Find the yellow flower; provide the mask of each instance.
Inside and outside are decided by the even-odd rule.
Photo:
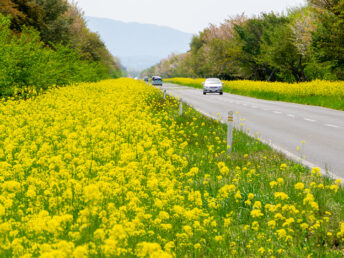
[[[282,192],[276,192],[274,195],[275,199],[279,199],[283,201],[284,200],[290,199],[288,198],[290,197],[286,194]]]
[[[226,185],[219,189],[221,190],[218,191],[218,195],[220,199],[224,199],[229,198],[230,193],[234,192],[236,190],[236,186],[232,184],[230,185]]]
[[[234,196],[237,201],[242,198],[240,190],[238,190],[235,195],[236,196]]]
[[[308,228],[310,226],[306,223],[302,223],[300,226],[302,230],[304,230]]]
[[[217,242],[219,242],[223,241],[223,237],[221,236],[215,236],[215,241]]]
[[[287,164],[284,163],[280,165],[280,169],[283,170],[287,168],[288,167]]]
[[[281,185],[285,183],[285,180],[282,178],[278,178],[277,181],[279,185]]]
[[[195,244],[194,245],[194,249],[199,250],[197,249],[201,249],[201,244],[197,243]]]
[[[284,239],[282,238],[286,237],[287,233],[286,233],[285,229],[280,229],[276,231],[277,235],[278,235],[279,239]]]
[[[270,186],[272,189],[277,185],[279,184],[275,181],[271,181],[270,184]]]
[[[245,231],[248,231],[250,227],[250,225],[245,225],[244,228]]]
[[[296,184],[295,185],[295,189],[298,190],[303,190],[304,188],[304,184],[300,182]]]
[[[254,210],[252,210],[250,214],[251,214],[251,217],[256,218],[262,217],[264,214],[260,211],[262,210],[256,209]]]
[[[338,185],[332,185],[331,184],[330,189],[336,193],[337,193],[338,189],[339,189]]]
[[[251,228],[256,231],[258,231],[259,227],[259,223],[256,221],[255,220],[252,224]]]
[[[275,220],[271,220],[269,221],[268,222],[268,226],[274,229],[276,225],[276,221]]]
[[[225,166],[220,169],[220,173],[225,176],[228,175],[229,175],[229,170],[227,166]]]
[[[341,179],[337,179],[336,181],[335,179],[335,184],[340,185],[342,185],[342,180]]]
[[[193,177],[197,175],[199,171],[198,167],[194,167],[190,169],[190,170],[187,174],[188,177]]]
[[[261,209],[262,207],[262,205],[260,201],[256,201],[253,206],[254,209]]]
[[[249,199],[245,201],[245,205],[249,205],[248,206],[252,204],[252,203]]]
[[[258,250],[258,251],[262,256],[264,254],[265,250],[263,247],[260,247]]]
[[[314,176],[321,177],[320,168],[316,167],[315,167],[311,170],[311,174]]]
[[[288,227],[289,226],[293,223],[295,222],[294,218],[288,218],[290,219],[286,219],[282,226],[284,227]]]

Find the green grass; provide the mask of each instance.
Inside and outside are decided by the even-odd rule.
[[[211,237],[200,234],[195,241],[205,241],[207,248],[200,253],[189,251],[182,248],[178,249],[176,253],[178,257],[186,255],[196,257],[202,256],[223,257],[233,256],[244,257],[260,256],[293,257],[304,257],[308,255],[315,257],[343,257],[343,240],[335,235],[339,230],[339,223],[344,220],[344,191],[340,186],[337,192],[326,188],[334,185],[334,180],[310,173],[310,169],[288,159],[283,155],[274,151],[268,146],[238,130],[234,130],[233,151],[229,156],[226,152],[226,126],[218,121],[207,118],[188,106],[184,104],[184,115],[178,116],[178,101],[170,97],[163,101],[161,93],[157,99],[156,113],[163,106],[178,125],[176,131],[184,130],[179,136],[181,142],[187,142],[187,147],[179,149],[179,153],[187,160],[189,169],[199,167],[199,173],[184,184],[185,191],[198,191],[204,196],[210,196],[203,199],[203,207],[208,210],[215,219],[221,223],[229,213],[232,221],[228,228],[218,224],[216,233]],[[241,199],[234,199],[234,193],[219,202],[219,207],[215,210],[211,208],[210,199],[219,200],[220,189],[227,184],[234,184],[241,194]],[[309,188],[319,209],[311,208],[304,200],[306,195],[305,191],[295,190],[295,184],[303,181],[305,188]],[[278,213],[282,213],[285,219],[292,218],[296,220],[289,226],[282,226],[283,222],[276,220],[277,225],[275,229],[271,229],[267,224]],[[265,208],[267,204],[279,205],[293,205],[298,211],[297,215],[284,211],[280,208],[275,212],[270,212]],[[260,218],[253,218],[250,214],[254,201],[261,201],[264,216]],[[222,161],[229,169],[229,174],[221,175],[217,164]],[[292,239],[287,241],[276,233],[278,229],[285,229]],[[281,201],[273,196],[275,192],[282,192],[290,196],[288,200]],[[277,180],[281,178],[285,181],[271,189],[270,182]],[[245,204],[250,192],[255,196],[251,205]],[[216,235],[224,236],[223,242],[211,241]],[[258,231],[252,230],[252,224],[256,220],[260,225]],[[324,223],[325,212],[330,212],[329,221]],[[316,230],[310,230],[318,221],[322,221]],[[301,223],[307,223],[308,229],[300,229]],[[259,248],[264,248],[264,253],[258,253]]]

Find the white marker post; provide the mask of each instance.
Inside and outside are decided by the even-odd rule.
[[[165,100],[166,96],[166,90],[164,90],[163,94],[164,92],[163,97]]]
[[[230,111],[228,113],[228,120],[227,124],[228,122],[227,137],[227,152],[230,153],[231,153],[232,149],[232,145],[233,129],[233,113],[234,112]]]
[[[181,97],[180,100],[179,111],[179,115],[182,116],[183,112],[183,101]]]

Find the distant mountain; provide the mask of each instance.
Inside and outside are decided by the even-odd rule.
[[[189,50],[189,44],[193,35],[191,34],[179,31],[168,27],[148,24],[133,23],[133,22],[128,23],[104,18],[86,17],[88,27],[91,31],[98,32],[107,47],[112,54],[120,58],[122,64],[129,69],[142,70],[156,64],[162,59],[166,57],[173,52],[176,53],[182,53]]]

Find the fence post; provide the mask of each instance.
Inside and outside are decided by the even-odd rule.
[[[166,88],[163,92],[163,97],[165,100],[166,96]]]
[[[180,100],[179,111],[179,115],[182,116],[183,112],[183,101],[181,97]]]
[[[233,129],[233,113],[234,112],[230,111],[228,113],[228,118],[227,125],[228,123],[227,136],[227,152],[230,153],[231,153],[232,149],[232,145]]]

